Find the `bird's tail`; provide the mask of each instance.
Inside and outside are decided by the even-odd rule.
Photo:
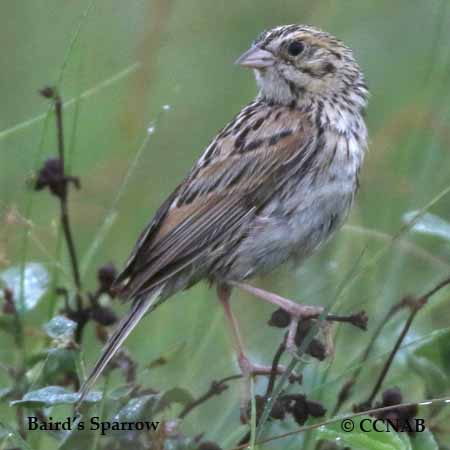
[[[110,361],[121,347],[123,343],[141,319],[146,313],[154,310],[163,300],[160,296],[162,287],[148,296],[142,299],[136,300],[130,311],[119,323],[116,329],[106,344],[100,356],[90,374],[81,386],[79,393],[79,398],[77,402],[76,410],[91,389]]]

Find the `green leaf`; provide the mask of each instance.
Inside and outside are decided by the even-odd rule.
[[[0,401],[2,401],[8,398],[14,391],[12,387],[8,387],[4,388],[1,388],[0,391]]]
[[[408,450],[412,450],[410,438],[408,433],[407,432],[403,432],[399,433],[392,432],[395,433],[398,438],[404,443],[406,449]]]
[[[157,409],[158,404],[162,396],[155,394],[150,394],[131,399],[109,422],[113,423],[117,422],[121,423],[126,422],[152,421]],[[117,439],[124,439],[131,442],[141,431],[137,430],[112,430],[107,433],[112,435]]]
[[[194,399],[191,393],[185,389],[177,387],[170,389],[163,394],[158,405],[158,410],[161,410],[169,406],[173,403],[176,403],[184,405],[191,403],[195,400]]]
[[[51,380],[60,375],[63,375],[69,372],[74,373],[76,372],[76,366],[75,362],[76,354],[76,350],[63,348],[53,348],[48,350],[48,357],[45,362],[42,372],[43,380],[46,380],[46,383],[52,382]]]
[[[34,450],[30,446],[20,435],[17,431],[8,425],[0,422],[0,437],[5,438],[16,446],[22,450]]]
[[[25,362],[26,368],[30,368],[34,366],[40,362],[47,359],[48,357],[48,350],[44,349],[45,350],[40,350],[35,353],[26,356]]]
[[[43,265],[39,263],[31,262],[26,264],[24,269],[20,266],[11,267],[0,274],[0,279],[12,292],[17,311],[23,313],[34,308],[45,293],[49,286],[49,274]],[[22,269],[23,271],[23,293],[22,290]]]
[[[419,233],[431,235],[443,238],[450,241],[450,223],[446,221],[440,217],[434,214],[429,213],[425,213],[419,217],[412,227],[411,230]],[[420,216],[420,211],[411,211],[404,214],[403,219],[405,223],[410,223],[414,221],[415,217]]]
[[[450,360],[444,356],[450,353],[450,331],[446,329],[436,333],[431,339],[425,341],[415,348],[414,355],[425,358],[426,360],[430,361],[443,370],[445,373],[449,373],[450,369]]]
[[[112,400],[116,401],[128,396],[132,393],[135,388],[135,385],[131,384],[126,384],[117,387],[112,390],[108,393],[108,397]]]
[[[82,418],[78,418],[75,422],[73,427],[71,431],[67,433],[58,446],[58,450],[86,450],[91,449],[92,443],[95,438],[95,431],[91,430],[89,425],[83,422],[84,424],[79,430],[78,424],[85,420]]]
[[[27,407],[46,407],[64,404],[75,404],[79,399],[79,393],[75,393],[59,386],[49,386],[37,390],[26,393],[22,399],[14,401],[9,404],[14,405],[20,404]],[[97,391],[91,392],[85,397],[84,402],[93,403],[99,402],[103,395]]]
[[[408,356],[408,366],[411,368],[424,380],[427,390],[432,396],[439,395],[446,390],[449,384],[449,377],[441,368],[432,361],[424,357],[421,357],[413,354]]]
[[[150,394],[139,397],[131,399],[114,417],[112,420],[120,422],[134,422],[152,417],[159,402],[162,396],[155,394]]]
[[[44,328],[49,337],[56,339],[68,340],[72,339],[77,325],[75,322],[63,316],[55,316],[48,323],[44,325]]]
[[[412,437],[410,438],[411,446],[412,450],[439,450],[438,444],[434,438],[432,432],[427,429],[422,432],[417,433]]]
[[[349,432],[344,431],[342,424],[347,423],[348,419],[326,426],[320,427],[315,433],[318,439],[324,439],[338,442],[344,446],[348,446],[353,450],[410,450],[411,448],[408,442],[402,438],[395,432],[378,432],[374,431],[368,422],[374,420],[367,416],[361,416],[350,419],[354,426],[353,431]],[[367,428],[367,432],[361,431]],[[365,423],[361,424],[362,420]]]
[[[62,348],[51,348],[32,355],[26,360],[27,368],[28,366],[27,376],[35,386],[41,379],[43,384],[59,384],[59,383],[67,373],[74,374],[76,373],[76,359],[78,355],[78,351],[74,349]]]

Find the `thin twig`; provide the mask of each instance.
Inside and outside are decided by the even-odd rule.
[[[446,286],[450,284],[450,277],[449,277],[442,281],[421,297],[412,302],[411,303],[411,312],[387,360],[384,365],[382,370],[368,399],[357,408],[365,409],[370,408],[380,389],[385,379],[394,359],[418,312],[427,304],[430,297]]]
[[[19,433],[24,440],[26,440],[27,436],[26,431],[24,417],[24,413],[23,408],[19,406],[16,410],[16,416],[18,424],[18,429]]]
[[[276,378],[279,373],[278,366],[279,366],[279,362],[282,356],[286,349],[286,341],[287,335],[284,339],[280,344],[273,358],[271,370],[267,387],[265,395],[265,399],[268,399],[272,394],[275,384]]]
[[[397,313],[408,305],[409,297],[403,299],[398,303],[391,307],[383,319],[379,324],[372,337],[363,354],[359,365],[353,376],[345,383],[338,395],[338,399],[332,413],[332,416],[336,415],[339,411],[344,403],[350,396],[352,387],[355,385],[362,371],[364,364],[369,357],[374,347],[376,341],[381,334],[382,331],[387,324],[394,316]]]
[[[269,377],[268,383],[264,397],[264,402],[266,402],[271,396],[273,392],[275,385],[276,378],[279,373],[278,368],[280,360],[283,354],[286,350],[286,345],[287,335],[286,333],[283,340],[280,344],[276,352],[272,361],[271,371]],[[239,444],[248,444],[251,439],[251,433],[249,430],[243,437],[239,442]],[[260,417],[257,417],[256,423],[258,423]]]
[[[209,400],[211,398],[217,395],[219,395],[228,388],[227,382],[238,379],[242,378],[242,374],[238,374],[234,375],[228,376],[217,381],[212,382],[209,389],[202,395],[195,400],[185,406],[181,412],[178,417],[181,419],[185,418],[193,409]]]
[[[204,403],[214,396],[219,395],[228,388],[227,383],[231,381],[237,380],[243,378],[243,374],[236,374],[228,376],[216,381],[213,381],[207,391],[192,402],[185,406],[181,412],[178,417],[181,419],[185,417],[195,408],[200,405]],[[279,359],[284,351],[284,348],[281,352],[281,348],[284,346],[284,342],[280,346],[275,355],[270,376],[272,378],[274,370],[273,367],[277,368]],[[263,370],[259,371],[255,371],[253,374],[254,376],[263,375],[267,375],[267,372]],[[275,377],[276,375],[276,368],[275,370]],[[274,383],[274,379],[272,383]],[[270,379],[269,382],[270,385]]]
[[[80,292],[81,289],[81,281],[78,264],[78,259],[71,229],[67,203],[68,197],[68,190],[63,188],[63,195],[60,196],[61,216],[61,221],[65,238],[67,242],[75,285]],[[64,147],[62,99],[58,93],[54,92],[55,111],[57,132],[58,152],[62,170],[62,177],[65,178],[65,154]],[[67,180],[62,181],[68,186],[67,185]]]
[[[62,101],[60,96],[55,92],[54,100],[55,104],[55,111],[57,130],[58,154],[63,167],[64,172],[64,140],[63,132],[62,111]]]
[[[352,325],[365,331],[367,330],[367,323],[368,319],[367,315],[365,311],[360,311],[360,312],[345,316],[336,315],[332,314],[328,314],[324,320],[344,323],[348,323]]]
[[[67,176],[65,172],[65,153],[64,140],[63,117],[63,103],[61,97],[55,88],[47,87],[40,91],[43,96],[54,101],[56,124],[58,156],[58,160],[48,160],[46,164],[40,173],[40,177],[37,182],[36,189],[41,189],[48,186],[53,195],[58,198],[60,206],[60,220],[64,238],[67,246],[72,274],[76,290],[75,300],[76,302],[76,311],[67,310],[67,312],[74,317],[77,323],[77,327],[75,337],[77,344],[81,341],[83,329],[88,319],[87,312],[83,307],[82,289],[82,285],[79,267],[79,262],[74,241],[69,214],[68,203],[69,183],[73,182],[76,187],[79,187],[79,180],[75,177]]]
[[[73,239],[68,211],[67,205],[67,201],[61,201],[61,222],[63,229],[64,234],[69,252],[72,269],[74,280],[76,286],[78,291],[82,290],[80,275],[78,267],[78,260]],[[78,306],[81,308],[81,305]]]
[[[391,366],[395,356],[402,343],[408,332],[415,317],[420,309],[426,303],[423,303],[419,300],[415,306],[413,306],[412,310],[406,322],[402,331],[395,344],[393,349],[390,354],[386,362],[370,395],[368,399],[363,405],[371,406],[380,389]]]
[[[439,283],[433,288],[428,291],[423,297],[427,302],[429,298],[435,294],[440,290],[450,284],[450,275],[449,277],[445,279]]]

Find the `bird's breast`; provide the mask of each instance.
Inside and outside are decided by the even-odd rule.
[[[325,142],[320,157],[321,161],[299,178],[290,178],[275,195],[256,219],[246,240],[242,243],[236,263],[236,273],[245,274],[249,276],[269,272],[288,260],[292,259],[299,263],[310,255],[342,225],[350,210],[357,187],[357,179],[364,149],[357,148],[358,143],[350,141],[344,136],[333,136]]]
[[[304,176],[291,186],[292,192],[284,206],[284,217],[291,234],[291,244],[297,257],[307,256],[341,226],[349,213],[358,185],[358,177],[365,150],[365,141],[363,144],[351,134],[344,134],[331,132],[326,135],[321,153],[316,164],[309,173]]]

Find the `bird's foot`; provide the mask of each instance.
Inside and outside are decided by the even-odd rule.
[[[272,372],[272,366],[259,365],[249,360],[245,354],[241,353],[238,357],[238,364],[242,374],[244,378],[248,378],[253,376],[264,375],[270,375]],[[276,374],[281,374],[286,371],[286,367],[282,365],[278,365]]]
[[[320,306],[303,305],[289,299],[268,291],[240,282],[232,282],[231,284],[247,292],[272,304],[277,306],[288,315],[289,330],[286,342],[286,348],[293,355],[297,355],[298,339],[298,333],[299,325],[303,326],[303,322],[318,318],[323,313],[324,308]],[[324,352],[326,357],[332,352],[332,346],[330,346],[331,339],[326,338],[327,344]],[[325,322],[319,326],[324,329],[325,335],[329,335],[329,325]]]
[[[238,364],[243,378],[241,388],[242,390],[240,398],[241,401],[240,406],[240,417],[241,423],[245,424],[250,420],[249,413],[249,406],[251,402],[251,379],[255,376],[272,376],[272,366],[268,366],[257,364],[251,361],[245,354],[241,353],[238,357]],[[276,374],[279,375],[283,373],[287,370],[285,366],[279,364],[276,369]]]

